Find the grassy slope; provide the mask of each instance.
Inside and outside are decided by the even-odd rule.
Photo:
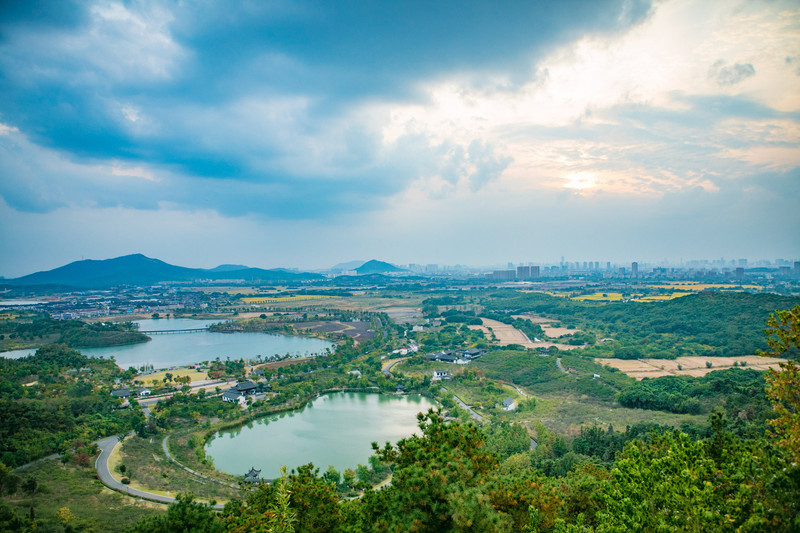
[[[89,467],[64,466],[58,461],[45,461],[18,472],[23,480],[33,476],[40,488],[32,495],[27,495],[21,489],[14,496],[3,496],[4,500],[17,510],[18,514],[28,517],[32,505],[35,517],[45,525],[51,525],[58,528],[60,523],[56,514],[61,507],[68,507],[74,517],[73,527],[81,531],[112,532],[123,531],[145,517],[162,512],[167,508],[159,504],[142,502],[107,489],[97,480],[93,468]]]

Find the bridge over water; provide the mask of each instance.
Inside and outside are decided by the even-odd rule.
[[[192,333],[206,331],[209,329],[207,328],[192,328],[186,329],[164,330],[142,330],[139,332],[148,335],[171,334]]]

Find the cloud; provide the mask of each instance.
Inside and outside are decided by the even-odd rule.
[[[748,63],[743,64],[739,63],[727,66],[725,61],[719,60],[712,65],[709,69],[709,77],[721,86],[728,86],[737,84],[750,77],[754,76],[756,72],[752,64]]]
[[[594,246],[568,232],[594,231],[597,217],[615,221],[640,220],[642,233],[658,224],[673,224],[664,198],[702,199],[712,212],[728,213],[718,198],[736,198],[742,219],[754,224],[769,212],[762,203],[741,200],[750,190],[760,197],[791,197],[800,149],[800,103],[795,56],[800,10],[793,1],[637,1],[463,3],[458,6],[425,2],[330,3],[270,1],[232,5],[212,0],[202,6],[154,0],[128,3],[100,0],[68,5],[3,2],[0,15],[0,194],[9,209],[51,222],[72,212],[113,222],[112,212],[137,213],[148,220],[197,221],[199,212],[247,235],[292,229],[291,238],[310,240],[328,250],[358,239],[368,244],[385,240],[363,226],[396,230],[397,242],[415,245],[402,235],[455,224],[492,240],[510,216],[535,226],[538,216],[569,220],[567,225],[547,224],[547,230],[587,247]],[[723,230],[697,210],[686,218]],[[493,239],[492,247],[512,247],[512,237]]]

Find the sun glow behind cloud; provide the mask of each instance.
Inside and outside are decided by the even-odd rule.
[[[795,68],[785,59],[787,51],[800,49],[800,12],[786,10],[775,17],[747,3],[676,1],[661,3],[651,19],[623,36],[587,37],[560,49],[538,63],[536,77],[519,87],[504,79],[474,80],[479,76],[466,73],[460,78],[423,86],[429,103],[399,106],[389,110],[390,122],[383,127],[383,143],[390,143],[408,133],[424,134],[433,141],[467,144],[478,138],[492,145],[497,152],[513,161],[500,178],[510,187],[521,182],[547,188],[563,186],[563,175],[568,175],[566,188],[583,190],[598,186],[596,179],[574,178],[592,172],[613,170],[615,178],[601,181],[604,192],[626,194],[698,187],[698,176],[680,170],[680,154],[674,153],[675,168],[665,170],[663,157],[649,165],[644,155],[667,148],[648,140],[593,139],[593,133],[602,129],[618,135],[620,129],[632,126],[657,135],[663,130],[679,139],[681,124],[656,124],[648,114],[688,114],[694,111],[686,97],[744,97],[789,112],[800,111],[800,86]],[[748,131],[749,120],[740,120],[735,143],[749,146],[733,149],[721,149],[732,140],[727,122],[704,124],[702,134],[688,124],[686,143],[695,135],[716,157],[770,167],[796,165],[797,121],[759,120],[755,131]],[[634,107],[647,112],[639,119],[620,118],[617,109]],[[762,143],[792,143],[791,147],[758,146]],[[700,180],[709,191],[717,188],[706,179]],[[631,154],[641,154],[636,165],[631,160]]]
[[[312,16],[287,4],[269,5],[265,17],[258,3],[233,7],[210,0],[202,14],[189,4],[166,2],[129,3],[90,0],[77,18],[51,23],[0,21],[0,195],[9,221],[17,211],[54,229],[59,225],[49,213],[80,209],[82,220],[96,220],[90,211],[100,209],[113,227],[116,208],[157,227],[189,212],[192,224],[227,224],[238,229],[258,225],[248,235],[274,235],[293,227],[292,238],[265,241],[265,255],[281,244],[288,255],[300,253],[292,243],[309,241],[309,248],[366,258],[362,248],[385,242],[397,261],[425,260],[401,252],[420,249],[416,236],[432,229],[459,254],[465,227],[501,251],[516,246],[516,237],[498,238],[510,216],[533,228],[543,220],[570,219],[576,233],[550,244],[572,243],[583,252],[580,237],[588,223],[601,218],[617,229],[620,219],[639,221],[625,228],[673,227],[684,221],[690,238],[696,225],[718,226],[725,235],[742,235],[776,213],[799,224],[797,171],[800,161],[800,7],[794,1],[658,0],[645,17],[615,20],[633,1],[587,3],[588,23],[563,2],[537,5],[528,15],[554,16],[563,29],[531,32],[527,19],[497,16],[493,34],[483,13],[467,33],[442,24],[440,35],[419,31],[414,47],[405,40],[426,16],[449,22],[450,9],[414,13],[400,3],[381,3],[416,22],[400,31],[357,4],[333,8],[311,1]],[[336,18],[345,8],[380,27]],[[439,243],[428,250],[431,261],[449,261]],[[380,51],[365,54],[364,37]],[[311,251],[310,266],[323,266]],[[677,251],[688,239],[675,237]]]

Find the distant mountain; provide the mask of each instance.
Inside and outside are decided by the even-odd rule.
[[[364,260],[356,260],[354,261],[350,261],[337,264],[327,270],[334,272],[337,272],[354,270],[365,263]]]
[[[250,267],[243,265],[227,264],[223,264],[209,270],[209,272],[227,272],[239,270],[245,270],[250,268]]]
[[[81,260],[52,270],[40,272],[4,281],[10,285],[62,285],[80,288],[105,288],[120,285],[149,285],[166,281],[193,281],[227,279],[240,279],[248,281],[303,281],[323,278],[317,274],[291,272],[283,269],[266,270],[235,265],[223,265],[214,269],[196,269],[177,266],[139,254],[104,260]]]
[[[372,259],[354,270],[360,275],[373,274],[381,274],[402,272],[406,272],[407,270],[395,266],[389,263]]]

